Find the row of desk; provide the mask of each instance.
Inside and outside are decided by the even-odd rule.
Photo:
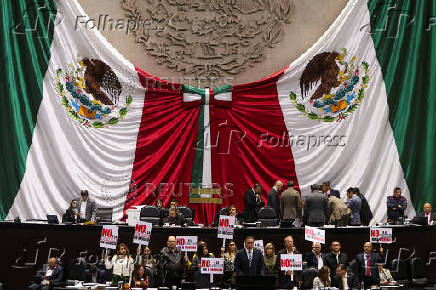
[[[9,289],[25,289],[29,282],[50,256],[60,256],[64,262],[78,257],[83,257],[89,262],[97,262],[105,251],[99,247],[100,237],[102,226],[98,225],[85,226],[81,225],[53,225],[38,223],[22,223],[0,222],[0,231],[2,238],[2,261],[0,265],[0,282],[15,286]],[[417,256],[423,258],[427,263],[426,267],[429,279],[436,280],[436,227],[420,226],[393,226],[393,233],[394,243],[384,246],[388,262],[395,258],[410,259]],[[238,248],[243,247],[244,238],[248,235],[252,235],[257,239],[262,239],[265,243],[272,242],[277,250],[283,248],[283,238],[288,235],[293,235],[295,246],[303,253],[311,251],[311,243],[304,240],[304,228],[242,228],[235,229],[234,238]],[[223,241],[217,238],[217,228],[166,228],[154,227],[151,234],[150,247],[153,253],[157,253],[164,246],[169,235],[197,235],[199,240],[207,241],[210,251],[218,255]],[[351,259],[363,250],[363,243],[369,240],[369,227],[353,227],[351,228],[336,228],[326,229],[326,245],[322,247],[323,252],[328,252],[331,241],[338,240],[342,243],[342,251],[348,254]],[[134,228],[130,226],[120,225],[118,242],[127,243],[131,253],[136,253],[136,245],[132,243]]]

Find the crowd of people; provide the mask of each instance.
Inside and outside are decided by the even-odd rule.
[[[127,284],[133,287],[145,289],[152,286],[180,287],[183,281],[192,281],[197,288],[208,288],[212,286],[208,274],[201,274],[201,262],[202,258],[216,257],[209,250],[206,241],[197,241],[197,251],[192,256],[185,253],[176,245],[176,236],[168,236],[167,245],[154,255],[149,247],[138,248],[134,257],[125,243],[120,243],[117,248],[116,253],[111,257],[104,255],[104,263],[100,263],[100,269],[93,265],[86,271],[85,282],[106,283],[108,276],[114,286]],[[325,287],[336,287],[340,289],[352,289],[359,288],[364,285],[365,289],[380,285],[396,285],[389,270],[382,267],[385,262],[384,249],[380,246],[376,251],[370,242],[364,242],[362,253],[351,259],[342,250],[340,241],[333,241],[328,252],[324,254],[320,243],[312,243],[312,251],[303,255],[303,269],[314,269],[319,274],[311,281],[313,289],[321,289]],[[259,248],[254,247],[255,238],[247,235],[241,249],[237,249],[236,243],[232,240],[228,242],[226,247],[222,247],[219,256],[224,259],[224,274],[215,280],[215,284],[225,287],[234,286],[238,276],[275,276],[275,286],[284,289],[290,289],[301,286],[303,278],[302,271],[282,271],[280,258],[282,254],[301,254],[294,244],[294,237],[286,236],[283,241],[282,249],[276,251],[276,247],[270,242],[265,245],[263,253]],[[34,290],[41,289],[46,290],[58,285],[62,285],[64,277],[63,269],[54,258],[50,258],[46,272],[40,274],[39,279],[28,288]]]

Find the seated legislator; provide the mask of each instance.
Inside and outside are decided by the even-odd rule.
[[[101,270],[99,271],[96,265],[92,264],[91,264],[89,268],[90,269],[85,270],[85,274],[84,281],[86,283],[93,283],[104,284],[106,283],[104,275],[104,270]]]
[[[64,278],[64,271],[62,267],[58,265],[56,258],[50,258],[48,262],[48,267],[46,273],[36,277],[36,283],[32,284],[28,289],[35,290],[47,290],[54,289],[54,287],[61,287],[65,285]]]
[[[388,196],[387,199],[387,221],[390,222],[396,222],[399,218],[403,218],[404,217],[404,213],[407,207],[407,201],[405,197],[401,195],[401,188],[397,187],[396,187],[392,196]]]
[[[379,277],[380,282],[379,283],[380,286],[384,286],[388,285],[392,286],[399,285],[393,278],[390,272],[390,270],[386,269],[383,267],[383,263],[378,263],[377,265],[378,269]]]
[[[237,251],[235,258],[235,263],[234,268],[237,276],[259,276],[257,275],[265,276],[265,269],[264,258],[262,252],[258,249],[254,247],[254,243],[255,239],[251,236],[246,236],[244,244],[244,248]]]
[[[70,204],[70,207],[67,209],[62,218],[63,222],[74,223],[78,222],[79,220],[79,215],[77,207],[77,200],[75,199],[73,199]]]
[[[147,289],[149,285],[149,278],[146,273],[145,268],[143,265],[137,265],[135,268],[135,269],[132,276],[132,288],[134,288]]]
[[[323,266],[320,270],[318,275],[313,281],[313,289],[317,290],[327,288],[331,286],[330,269],[329,267],[325,266]]]
[[[359,282],[359,281],[356,275],[351,272],[348,272],[346,266],[343,264],[339,264],[336,271],[337,274],[335,276],[332,282],[332,286],[333,286],[342,290],[349,289],[360,289]]]
[[[184,214],[178,213],[178,212],[176,208],[170,208],[169,211],[169,216],[164,218],[163,218],[161,223],[162,225],[167,224],[168,224],[171,226],[181,226],[186,227],[187,225],[187,223],[183,215]]]
[[[427,223],[427,225],[434,225],[435,223],[436,217],[436,213],[432,213],[432,205],[429,203],[425,203],[424,206],[424,212],[419,213],[415,216],[418,217],[423,217],[426,219]]]
[[[230,216],[234,216],[235,218],[235,225],[238,226],[243,224],[243,221],[242,221],[235,205],[231,205],[229,208],[229,214]]]

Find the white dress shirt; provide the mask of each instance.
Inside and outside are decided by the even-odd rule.
[[[86,209],[87,201],[89,200],[83,201],[83,199],[81,204],[80,211],[80,217],[81,219],[85,219],[86,217]]]

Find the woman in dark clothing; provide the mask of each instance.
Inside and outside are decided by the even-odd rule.
[[[209,288],[210,286],[210,275],[206,274],[201,274],[201,259],[204,258],[213,258],[214,256],[213,254],[208,252],[208,248],[206,243],[205,242],[203,243],[198,245],[196,254],[193,256],[193,260],[191,265],[191,269],[193,273],[193,277],[196,284],[196,288]]]
[[[361,200],[362,201],[361,205],[361,209],[360,213],[361,221],[362,225],[368,226],[373,217],[369,204],[365,197],[360,193],[360,189],[358,187],[354,187],[356,188],[353,188],[354,194],[358,196]]]
[[[70,204],[70,207],[68,208],[63,216],[63,222],[68,222],[73,223],[77,222],[78,218],[78,211],[76,205],[77,207],[77,200],[75,199],[73,199]]]
[[[149,285],[149,278],[146,273],[145,268],[143,265],[137,265],[135,269],[132,278],[132,287],[136,288],[147,289]]]

